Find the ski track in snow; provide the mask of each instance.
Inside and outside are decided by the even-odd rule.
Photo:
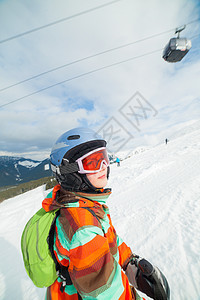
[[[171,295],[171,300],[200,300],[200,189],[200,128],[193,126],[174,139],[167,144],[159,145],[131,157],[121,162],[121,166],[111,165],[111,172],[109,184],[112,188],[113,192],[108,201],[112,220],[117,232],[131,248],[133,252],[144,257],[161,269],[167,278],[170,285]],[[27,221],[41,206],[41,202],[47,193],[42,186],[19,196],[7,200],[0,204],[0,217],[1,223],[0,232],[1,248],[0,253],[1,257],[0,266],[0,300],[37,300],[44,299],[45,289],[36,288],[26,274],[23,264],[20,248],[21,233]],[[143,295],[146,300],[151,299]]]

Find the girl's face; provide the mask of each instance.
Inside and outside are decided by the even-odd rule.
[[[86,174],[87,177],[90,182],[94,187],[98,188],[102,188],[106,186],[107,184],[107,167],[103,162],[102,168],[99,172],[95,173],[90,173]]]

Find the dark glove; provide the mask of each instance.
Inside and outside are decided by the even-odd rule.
[[[136,288],[151,298],[155,300],[169,300],[170,298],[170,289],[167,280],[161,271],[156,267],[155,267],[149,262],[143,258],[139,258],[141,257],[135,255],[131,260],[129,263],[125,272],[128,278],[130,283]]]

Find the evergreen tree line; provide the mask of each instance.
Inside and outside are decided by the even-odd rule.
[[[2,188],[1,187],[0,194],[0,202],[13,197],[24,193],[28,191],[36,188],[40,186],[45,184],[46,186],[46,190],[47,190],[54,187],[57,183],[57,182],[54,177],[45,177],[37,180],[34,180],[26,183],[20,184],[16,186],[10,186]]]

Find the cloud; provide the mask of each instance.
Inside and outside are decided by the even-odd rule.
[[[27,82],[0,93],[0,105],[10,102],[62,81],[66,82],[8,105],[0,109],[1,128],[0,133],[0,149],[6,153],[23,152],[48,152],[57,137],[65,131],[76,126],[89,126],[98,129],[111,117],[119,114],[119,110],[126,101],[138,90],[158,111],[158,115],[142,124],[142,131],[138,138],[146,133],[153,134],[180,122],[196,119],[198,114],[199,89],[198,84],[200,62],[198,54],[199,39],[194,40],[193,47],[180,64],[168,64],[162,58],[162,49],[174,34],[173,29],[172,31],[114,51],[71,65]],[[159,0],[147,1],[136,1],[124,0],[93,12],[47,28],[1,45],[0,66],[1,88],[54,68],[100,52],[151,36],[175,28],[198,18],[199,14],[198,2],[182,0],[164,2]],[[98,1],[86,0],[83,5],[81,1],[42,1],[27,2],[22,0],[17,3],[10,0],[0,2],[0,25],[2,29],[2,39],[43,25],[76,13],[99,5]],[[187,37],[191,37],[199,32],[200,21],[187,26],[184,33]],[[91,71],[137,56],[142,57],[96,72]],[[88,72],[92,72],[74,80],[66,81],[72,78]],[[145,54],[159,49],[161,50],[150,55]],[[125,122],[127,129],[131,130],[130,126]]]

